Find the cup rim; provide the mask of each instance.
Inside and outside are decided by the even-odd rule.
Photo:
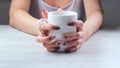
[[[56,16],[71,16],[78,15],[78,13],[73,11],[72,11],[52,11],[48,12],[48,15]],[[64,14],[59,14],[57,15],[57,13],[63,13],[64,12]]]

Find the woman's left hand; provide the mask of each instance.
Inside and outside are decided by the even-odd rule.
[[[67,47],[66,52],[73,52],[78,50],[82,45],[84,41],[84,33],[82,29],[83,27],[83,22],[81,21],[73,21],[67,25],[69,26],[73,26],[77,27],[77,32],[75,33],[66,33],[62,35],[66,38],[63,40],[67,43],[68,49]]]

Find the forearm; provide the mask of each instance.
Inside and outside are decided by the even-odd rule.
[[[83,30],[85,34],[85,38],[84,36],[85,40],[86,40],[95,32],[98,30],[102,23],[103,19],[103,13],[100,11],[96,11],[92,13],[87,17],[87,18],[83,26]]]
[[[38,35],[39,29],[38,31],[37,24],[38,19],[35,18],[30,15],[26,12],[22,10],[17,10],[15,11],[11,11],[10,14],[10,25],[24,32],[35,35]]]

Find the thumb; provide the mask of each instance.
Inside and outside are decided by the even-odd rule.
[[[45,9],[41,9],[42,16],[47,19],[48,17],[48,11]]]

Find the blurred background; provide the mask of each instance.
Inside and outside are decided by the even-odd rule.
[[[9,22],[9,18],[8,14],[10,2],[10,0],[0,0],[0,24],[8,24]]]
[[[102,0],[102,4],[104,11],[104,24],[102,25],[120,25],[120,0]],[[0,24],[8,24],[9,20],[9,18],[8,13],[10,4],[10,0],[0,0]]]

